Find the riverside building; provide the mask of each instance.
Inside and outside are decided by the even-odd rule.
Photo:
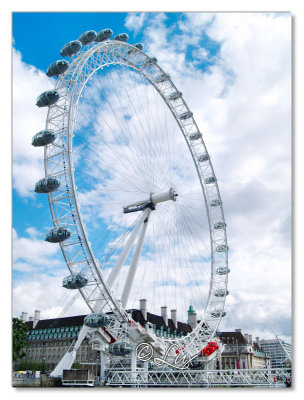
[[[51,319],[40,320],[40,311],[36,310],[35,315],[27,320],[27,313],[23,312],[20,318],[27,325],[29,330],[27,334],[28,344],[25,350],[26,354],[26,360],[35,361],[44,363],[47,370],[52,370],[68,350],[76,339],[83,325],[85,315]],[[153,329],[157,336],[171,338],[178,338],[186,335],[192,331],[191,325],[193,326],[193,312],[190,319],[192,323],[190,324],[177,321],[176,310],[171,310],[171,318],[168,318],[167,311],[167,307],[161,307],[161,315],[157,315],[147,312],[146,303],[144,299],[140,301],[140,309],[136,309],[128,310],[134,320],[144,326],[149,322],[153,324]],[[75,362],[88,367],[99,364],[99,351],[93,350],[89,338],[85,338],[77,352]]]
[[[20,318],[29,327],[28,336],[28,344],[25,350],[27,360],[35,361],[44,363],[47,370],[53,370],[58,363],[71,346],[76,339],[83,325],[83,322],[86,315],[40,320],[40,311],[35,311],[35,317],[30,317],[27,321],[27,313],[23,312]],[[218,332],[214,340],[220,340],[225,346],[223,352],[215,357],[208,369],[255,369],[266,368],[270,366],[270,357],[266,355],[261,345],[258,337],[254,343],[251,335],[241,333],[241,329],[237,329],[232,332]],[[186,335],[192,331],[196,326],[198,322],[196,313],[192,306],[189,307],[188,314],[188,322],[184,323],[177,320],[177,314],[176,310],[171,310],[171,318],[168,317],[168,312],[167,307],[161,307],[161,316],[147,312],[146,299],[141,299],[139,309],[128,310],[134,320],[144,327],[148,322],[153,325],[153,329],[157,336],[169,338],[178,338]],[[97,368],[100,363],[100,355],[98,350],[94,350],[88,337],[83,340],[76,356],[75,363],[81,364],[83,368]],[[202,357],[198,357],[195,361],[195,367],[200,369],[205,367]]]
[[[260,343],[261,348],[265,353],[269,355],[271,364],[271,368],[280,368],[285,367],[290,365],[289,359],[287,354],[286,353],[286,352],[290,354],[291,354],[292,350],[292,348],[291,344],[287,343],[286,341],[282,341],[282,345],[279,339],[270,339],[268,340],[261,340]],[[285,347],[285,351],[284,349],[283,347]]]
[[[270,357],[264,352],[260,346],[260,341],[257,336],[254,342],[252,335],[242,333],[241,329],[235,329],[235,331],[225,332],[219,332],[218,335],[219,338],[225,346],[220,358],[219,363],[220,369],[251,369],[270,368]]]

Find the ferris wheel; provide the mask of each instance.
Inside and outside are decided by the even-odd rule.
[[[120,34],[111,39],[113,33],[110,28],[98,32],[88,31],[62,48],[61,55],[69,60],[59,60],[49,66],[47,76],[58,77],[55,88],[41,94],[37,100],[38,107],[49,107],[45,129],[33,136],[33,146],[44,146],[45,177],[36,183],[35,192],[47,193],[54,227],[47,232],[45,240],[59,244],[70,273],[63,281],[64,288],[79,290],[91,313],[85,318],[84,325],[71,352],[65,355],[53,373],[59,375],[63,368],[70,368],[81,342],[90,330],[98,329],[106,340],[107,334],[111,339],[109,345],[123,343],[133,344],[148,340],[158,354],[163,354],[170,345],[175,344],[184,354],[197,355],[214,335],[221,319],[226,314],[224,310],[229,269],[226,227],[220,194],[211,161],[201,133],[182,95],[169,76],[158,64],[156,58],[145,55],[141,42],[133,45],[127,43],[128,35]],[[195,312],[194,325],[187,335],[179,333],[177,321],[176,330],[156,332],[151,321],[142,326],[133,321],[131,311],[142,297],[147,299],[148,309],[156,315],[161,309],[169,308],[179,315],[180,320],[187,322],[187,305]]]

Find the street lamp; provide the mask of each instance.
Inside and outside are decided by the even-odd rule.
[[[96,372],[95,376],[97,377],[97,374],[99,362],[99,356],[97,353],[96,358]]]
[[[42,373],[45,374],[45,365],[46,357],[43,357],[43,369]]]
[[[42,373],[46,374],[45,373],[45,363],[46,359],[45,352],[45,342],[43,342],[43,369]]]
[[[93,360],[91,356],[89,361],[91,366],[91,370],[93,373]]]

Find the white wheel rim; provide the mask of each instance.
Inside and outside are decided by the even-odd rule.
[[[61,181],[61,190],[48,194],[54,227],[63,224],[71,229],[73,234],[70,239],[60,244],[65,260],[71,273],[78,272],[85,264],[90,271],[90,281],[95,281],[95,285],[79,289],[86,303],[92,311],[97,299],[104,298],[118,322],[123,321],[127,323],[130,317],[123,308],[106,283],[90,245],[81,216],[74,177],[73,156],[73,133],[76,110],[80,96],[90,76],[100,67],[111,64],[124,64],[136,70],[148,80],[154,87],[170,109],[185,139],[191,154],[200,182],[205,201],[205,205],[208,217],[211,248],[211,275],[208,298],[204,317],[195,329],[188,335],[180,339],[158,338],[165,345],[176,342],[190,354],[194,354],[201,350],[207,342],[212,339],[220,322],[225,303],[226,295],[219,297],[214,296],[215,290],[223,289],[226,294],[228,274],[217,274],[216,269],[221,268],[228,268],[228,249],[225,225],[222,229],[214,229],[214,225],[220,221],[225,223],[222,205],[212,206],[212,201],[221,199],[216,180],[211,184],[206,184],[205,179],[211,176],[215,176],[210,159],[202,162],[197,160],[200,155],[208,153],[203,140],[190,140],[190,135],[200,131],[192,117],[184,121],[179,118],[180,114],[190,111],[182,98],[171,102],[167,98],[170,93],[178,91],[170,79],[160,84],[156,84],[151,73],[143,67],[144,62],[150,60],[148,56],[138,50],[132,56],[128,56],[127,51],[135,48],[127,43],[115,41],[106,42],[85,46],[79,54],[71,58],[70,66],[66,73],[58,79],[56,89],[60,94],[60,101],[49,108],[46,124],[46,129],[54,129],[57,133],[58,138],[56,142],[45,147],[45,176],[58,176]],[[160,73],[165,72],[155,63],[153,68]],[[223,251],[217,251],[218,246],[222,246]],[[125,337],[125,331],[121,331],[121,337]],[[211,316],[215,312],[219,313],[217,317]]]

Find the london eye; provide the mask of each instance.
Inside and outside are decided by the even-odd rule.
[[[73,347],[63,358],[53,372],[54,376],[71,367],[80,344],[88,333],[98,330],[103,351],[108,354],[125,356],[137,344],[147,340],[157,354],[162,355],[173,343],[182,353],[190,355],[198,354],[213,337],[224,314],[228,277],[228,250],[224,212],[217,181],[204,138],[180,90],[176,87],[171,78],[158,64],[156,57],[147,55],[141,43],[130,45],[126,34],[114,35],[110,28],[99,32],[87,31],[61,49],[62,58],[49,66],[46,75],[57,78],[55,88],[42,93],[37,100],[37,106],[49,108],[45,128],[35,135],[32,142],[33,146],[44,146],[44,176],[36,183],[35,192],[48,195],[53,225],[46,234],[45,240],[59,244],[69,271],[62,284],[68,290],[78,290],[87,306],[89,313]],[[158,332],[150,321],[143,326],[133,320],[130,311],[135,308],[138,299],[145,299],[149,312],[157,314],[162,309],[164,319],[168,318],[168,308],[177,328]],[[179,332],[176,314],[180,320],[187,321],[192,326],[187,334]],[[187,311],[190,304],[194,320]]]

